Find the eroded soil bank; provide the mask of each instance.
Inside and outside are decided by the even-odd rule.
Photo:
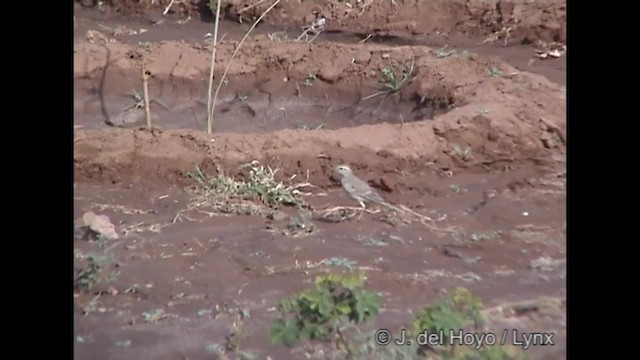
[[[296,1],[282,0],[264,19],[265,24],[275,24],[298,28],[309,24],[319,13],[328,20],[328,31],[373,34],[384,37],[408,35],[415,37],[437,33],[446,36],[462,34],[468,37],[495,34],[502,40],[512,40],[512,44],[521,42],[530,43],[538,40],[564,42],[566,38],[566,2],[559,0],[525,1],[485,0],[404,0],[382,1],[370,0],[358,1],[318,0]],[[148,21],[160,21],[169,1],[157,1],[151,4],[126,0],[105,2],[105,6],[98,6],[101,12],[108,14],[120,14],[132,18],[140,17]],[[249,25],[271,6],[272,2],[256,0],[223,0],[221,10],[222,18]],[[213,16],[207,0],[195,0],[184,3],[179,1],[168,9],[166,14],[171,19],[193,19],[204,22],[212,22]],[[93,0],[76,2],[93,5]]]
[[[512,162],[544,158],[561,153],[564,146],[565,89],[541,76],[518,71],[500,59],[485,59],[475,55],[440,58],[431,49],[424,47],[389,47],[381,45],[301,44],[275,43],[265,47],[263,39],[254,39],[245,44],[229,72],[229,84],[237,83],[236,88],[225,92],[222,97],[230,98],[241,91],[245,97],[216,119],[216,133],[211,136],[193,130],[76,130],[76,173],[87,178],[106,177],[110,180],[137,174],[164,177],[182,173],[195,165],[232,167],[248,159],[265,161],[289,174],[310,171],[312,176],[326,176],[329,164],[348,162],[359,168],[379,168],[386,171],[420,171],[434,168],[471,167],[494,162]],[[95,114],[94,108],[115,108],[108,101],[134,86],[137,59],[131,46],[122,44],[101,45],[77,43],[75,57],[76,77],[99,82],[97,91],[103,94],[83,105],[76,103],[78,113]],[[151,94],[168,93],[170,111],[154,107],[156,114],[191,113],[176,94],[188,84],[205,79],[208,53],[205,45],[168,42],[151,46],[145,57],[149,71],[154,75]],[[344,123],[333,118],[332,109],[343,105],[349,95],[361,104],[365,87],[375,94],[381,69],[401,67],[413,63],[412,79],[392,94],[382,94],[368,101],[369,117],[356,107],[343,114]],[[316,103],[321,124],[335,129],[305,130],[322,127],[317,124],[304,124],[296,113],[308,111]],[[83,117],[97,127],[124,115],[110,115]],[[310,73],[318,75],[308,93],[295,94]],[[223,44],[219,51],[222,64],[230,56],[234,44]],[[245,134],[225,133],[224,125],[237,127],[243,124]],[[379,120],[376,109],[396,109]],[[191,127],[195,122],[193,118],[175,127]],[[302,97],[308,105],[281,106],[294,103]],[[386,121],[359,127],[355,119],[365,123]],[[291,128],[280,132],[268,132],[274,128]],[[360,117],[348,116],[359,111]]]

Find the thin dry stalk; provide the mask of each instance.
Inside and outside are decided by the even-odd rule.
[[[303,30],[303,31],[295,41],[299,41],[311,31],[314,29],[311,26],[307,28]]]
[[[337,223],[349,220],[356,218],[357,219],[361,217],[364,211],[364,209],[360,207],[338,206],[326,209],[315,212],[313,217],[317,220],[327,221]]]
[[[403,205],[400,205],[400,209],[402,209],[402,210],[410,213],[422,220],[428,221],[429,222],[433,222],[433,219],[425,215],[420,214]]]
[[[355,219],[356,220],[360,219],[364,212],[370,212],[360,207],[337,206],[332,208],[316,211],[315,210],[313,218],[316,220],[338,223]],[[454,233],[460,230],[453,227],[438,227],[432,223],[443,221],[446,217],[446,215],[442,216],[438,219],[434,220],[427,216],[418,213],[403,205],[400,205],[398,209],[404,212],[398,215],[406,215],[406,211],[411,214],[421,223],[434,232],[443,233]],[[406,216],[401,216],[400,220],[407,224],[412,223],[410,217]],[[369,213],[375,214],[379,211]]]
[[[220,14],[221,0],[218,0],[217,3],[216,14],[214,20],[215,21],[213,38],[212,53],[210,68],[210,72],[208,90],[207,118],[207,133],[212,134],[213,113],[215,106],[215,97],[212,102],[212,95],[214,74],[215,68],[216,52],[218,40],[218,33]],[[222,81],[218,82],[222,84]],[[216,93],[217,96],[217,90]]]
[[[220,80],[217,87],[211,103],[211,109],[209,113],[208,129],[208,133],[211,134],[212,124],[212,116],[214,112],[217,99],[220,90],[224,79],[225,79],[229,69],[237,53],[250,34],[257,25],[281,0],[276,0],[271,6],[264,11],[248,30],[244,36],[236,47],[230,59],[229,60]],[[218,5],[217,11],[218,13],[221,5]],[[214,33],[214,45],[216,36]],[[216,33],[217,31],[217,22],[216,24]],[[220,0],[217,3],[220,4]],[[215,44],[214,46],[214,52],[215,50]],[[213,73],[213,70],[210,72]]]
[[[148,86],[148,77],[146,71],[146,62],[143,53],[142,58],[142,70],[143,92],[144,109],[145,115],[145,121],[147,129],[152,127],[150,109],[150,104]]]
[[[170,2],[163,12],[162,16],[166,15],[174,3],[175,0],[171,0]]]
[[[368,41],[372,36],[373,38],[373,34],[369,33],[371,34],[369,34],[363,39],[358,42],[361,44],[367,43],[365,42]]]

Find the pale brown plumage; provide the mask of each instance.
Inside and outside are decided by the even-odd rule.
[[[388,203],[373,189],[364,181],[354,175],[350,167],[346,165],[339,165],[334,168],[334,170],[338,176],[339,175],[341,185],[344,191],[364,209],[366,209],[366,203],[373,203],[384,206],[397,212],[402,212],[402,210]]]

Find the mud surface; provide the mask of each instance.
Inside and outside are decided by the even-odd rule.
[[[210,345],[223,343],[231,328],[233,310],[249,311],[249,332],[241,347],[263,359],[304,359],[303,348],[269,347],[266,335],[276,302],[308,286],[314,275],[334,269],[322,260],[344,258],[368,272],[368,286],[384,295],[384,309],[374,327],[400,328],[411,318],[410,312],[429,302],[440,292],[460,285],[469,288],[491,308],[528,300],[540,303],[537,311],[518,316],[506,314],[493,318],[495,329],[514,328],[555,333],[555,346],[533,347],[526,352],[534,359],[565,359],[565,170],[565,57],[542,59],[534,57],[541,43],[564,42],[565,3],[554,1],[517,4],[513,2],[435,1],[366,1],[347,15],[344,3],[282,1],[241,47],[229,68],[216,105],[212,136],[204,132],[211,45],[205,36],[213,27],[201,5],[185,8],[175,5],[165,17],[161,8],[144,9],[121,1],[114,7],[85,8],[77,5],[74,49],[75,101],[75,219],[90,211],[109,216],[121,237],[108,242],[109,253],[117,260],[116,277],[109,287],[75,295],[75,356],[79,359],[211,359]],[[387,187],[382,196],[438,220],[437,227],[458,229],[444,233],[416,223],[390,225],[369,214],[356,221],[314,224],[317,232],[305,237],[290,237],[280,231],[295,212],[286,209],[282,219],[272,220],[257,216],[220,216],[194,212],[181,216],[191,200],[185,189],[194,184],[185,175],[196,167],[214,176],[220,169],[232,175],[242,175],[238,165],[254,160],[277,169],[282,179],[296,175],[314,185],[306,199],[315,208],[353,204],[330,179],[332,166],[348,162],[359,177]],[[240,1],[224,6],[214,78],[219,80],[237,45],[252,22],[271,2]],[[124,94],[134,89],[142,95],[140,62],[144,61],[151,77],[148,83],[154,129],[144,129],[144,113]],[[314,20],[314,9],[327,16],[327,29],[311,42],[295,41],[302,25]],[[412,74],[392,92],[381,94],[384,68],[401,78],[403,69]],[[75,237],[76,267],[80,268],[97,244]],[[504,47],[504,37],[482,44],[492,34],[510,34]],[[150,322],[148,314],[162,308],[164,315]],[[498,194],[483,202],[488,189]]]

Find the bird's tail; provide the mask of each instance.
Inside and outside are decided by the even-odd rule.
[[[380,202],[380,205],[382,205],[386,207],[399,213],[403,213],[405,211],[397,207],[387,203],[383,201],[384,202]]]

